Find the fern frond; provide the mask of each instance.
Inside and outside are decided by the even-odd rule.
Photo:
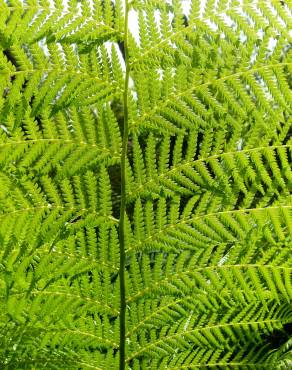
[[[292,230],[291,173],[291,4],[286,1],[191,0],[186,4],[179,0],[98,0],[94,1],[0,0],[0,365],[6,369],[119,369],[288,369],[291,365],[291,342],[288,329],[292,321],[291,240]],[[274,344],[280,334],[283,338],[281,343]]]
[[[177,195],[190,196],[195,193],[200,194],[211,192],[225,197],[226,191],[232,198],[228,201],[235,202],[237,195],[243,194],[245,198],[241,202],[241,207],[248,207],[254,199],[255,192],[258,191],[265,195],[264,187],[268,186],[268,190],[270,197],[281,194],[291,180],[291,169],[288,162],[291,150],[291,144],[248,148],[243,150],[236,148],[224,151],[220,142],[216,142],[216,134],[213,130],[206,133],[203,140],[199,145],[200,134],[195,131],[179,136],[174,141],[167,137],[162,139],[154,138],[150,135],[147,139],[147,149],[143,158],[140,145],[144,145],[144,139],[141,144],[137,139],[133,138],[133,161],[132,168],[129,172],[128,196],[129,202],[139,196],[147,196],[158,197],[162,195],[172,196]],[[225,138],[221,136],[220,140],[226,144]],[[208,145],[211,140],[214,145]]]
[[[112,291],[112,278],[116,279],[118,272],[118,239],[116,225],[116,219],[112,216],[110,184],[106,174],[106,168],[100,170],[100,180],[96,184],[96,179],[90,171],[81,177],[75,176],[70,182],[68,178],[56,184],[47,177],[41,177],[39,184],[21,179],[17,185],[6,176],[2,180],[3,198],[1,208],[7,211],[0,216],[6,216],[0,227],[2,249],[1,258],[2,270],[1,274],[2,330],[11,322],[18,326],[23,333],[15,355],[9,345],[3,348],[1,356],[12,364],[23,361],[26,357],[33,358],[50,347],[52,352],[57,347],[74,350],[75,361],[78,348],[117,348],[118,344],[114,341],[114,334],[118,329],[111,330],[112,325],[116,325],[119,311],[119,303]],[[4,334],[13,341],[13,326]],[[38,323],[46,321],[46,328]],[[35,236],[31,237],[33,231]]]

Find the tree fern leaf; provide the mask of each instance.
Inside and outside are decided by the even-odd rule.
[[[0,362],[6,369],[197,369],[274,369],[290,367],[291,281],[291,91],[290,33],[291,9],[287,1],[192,1],[127,0],[67,1],[29,0],[25,2],[0,0],[0,246]]]

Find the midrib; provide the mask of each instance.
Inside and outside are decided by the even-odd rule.
[[[120,268],[119,272],[120,286],[120,341],[119,352],[120,356],[119,361],[119,370],[125,370],[125,349],[126,329],[125,325],[126,305],[125,278],[125,251],[126,249],[125,240],[126,202],[126,163],[128,139],[128,99],[129,77],[130,68],[129,64],[128,45],[128,27],[129,5],[129,0],[125,0],[125,10],[124,33],[125,67],[126,65],[123,99],[124,118],[123,133],[122,144],[121,167],[121,201],[120,210],[119,231],[120,253]]]

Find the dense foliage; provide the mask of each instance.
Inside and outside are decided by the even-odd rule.
[[[292,284],[291,280],[292,258],[291,83],[291,2],[275,0],[124,0],[53,0],[0,0],[0,369],[94,369],[98,370],[181,369],[292,369]]]

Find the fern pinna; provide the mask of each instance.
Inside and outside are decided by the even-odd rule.
[[[0,324],[0,369],[64,369],[129,370],[150,369],[292,369],[291,325],[292,321],[291,242],[292,229],[291,112],[291,2],[274,0],[91,0],[0,0],[0,236],[0,277],[1,299]]]

